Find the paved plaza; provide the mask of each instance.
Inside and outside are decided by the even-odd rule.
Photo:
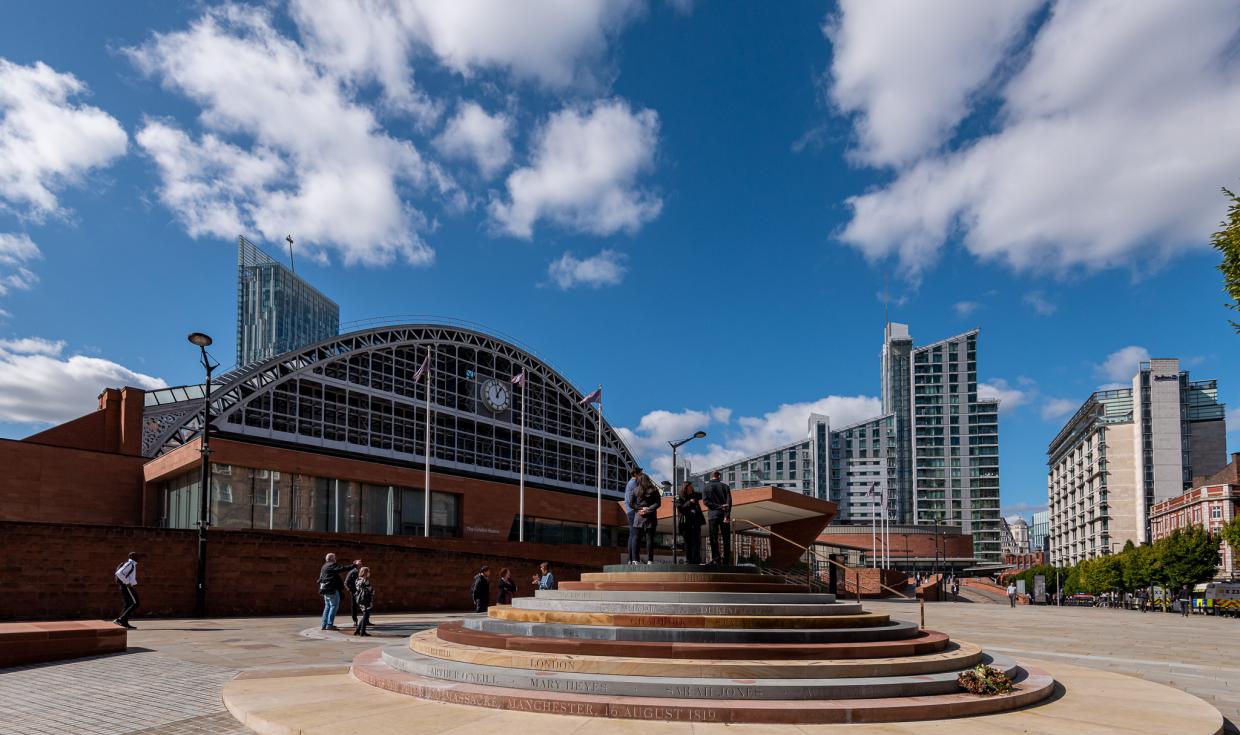
[[[129,637],[129,653],[68,662],[0,670],[0,701],[6,702],[6,716],[0,720],[1,735],[33,735],[79,733],[95,735],[241,735],[246,732],[225,710],[220,698],[221,686],[239,673],[278,669],[339,672],[361,651],[396,639],[376,637],[364,641],[341,635],[318,635],[315,618],[307,616],[253,619],[141,620]],[[1083,608],[1048,609],[965,602],[926,605],[926,626],[1004,654],[1067,663],[1130,675],[1182,689],[1215,705],[1231,723],[1240,721],[1240,664],[1232,655],[1240,641],[1240,620]],[[463,615],[384,615],[379,621],[390,635],[399,635]],[[914,621],[919,610],[914,603],[866,602],[867,609]]]

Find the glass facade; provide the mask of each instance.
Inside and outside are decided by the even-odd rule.
[[[244,366],[265,360],[339,334],[339,306],[241,236],[238,247],[237,338],[237,366]]]

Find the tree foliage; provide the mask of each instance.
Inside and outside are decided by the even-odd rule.
[[[1220,224],[1220,229],[1212,235],[1212,246],[1220,252],[1222,260],[1218,267],[1224,278],[1224,290],[1230,298],[1229,308],[1240,311],[1240,198],[1226,188],[1222,189],[1228,200],[1228,209],[1226,217]],[[1240,333],[1240,324],[1232,320],[1231,325]]]
[[[1228,543],[1232,549],[1234,554],[1240,555],[1240,516],[1236,516],[1220,530],[1220,534],[1224,541]]]
[[[1214,575],[1220,562],[1219,540],[1202,527],[1196,525],[1174,530],[1170,536],[1159,540],[1153,547],[1158,563],[1158,579],[1173,590],[1184,585],[1191,585],[1211,579]]]

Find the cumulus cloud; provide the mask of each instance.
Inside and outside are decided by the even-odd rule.
[[[828,18],[823,29],[832,44],[829,93],[834,104],[844,113],[854,115],[859,145],[853,155],[868,164],[891,165],[906,163],[940,146],[969,111],[968,97],[986,81],[1024,27],[1029,15],[1043,0],[1022,0],[995,3],[988,0],[950,0],[934,3],[907,3],[896,0],[843,0],[838,11]]]
[[[347,71],[354,79],[378,81],[388,99],[426,102],[413,84],[412,57],[428,54],[447,68],[469,78],[484,69],[498,69],[551,88],[593,84],[600,71],[596,68],[611,38],[642,11],[640,0],[528,0],[519,3],[491,0],[294,0],[291,13],[312,50],[326,61]]]
[[[930,143],[957,135],[959,122],[975,112],[987,132],[901,164],[892,181],[848,200],[852,215],[839,238],[872,258],[896,255],[905,274],[916,275],[930,266],[950,239],[979,259],[1004,263],[1016,270],[1062,272],[1137,265],[1146,269],[1179,252],[1207,248],[1222,205],[1217,188],[1232,180],[1240,166],[1235,121],[1240,115],[1240,59],[1233,50],[1240,25],[1240,5],[1224,2],[1181,3],[1159,0],[1133,5],[1112,0],[1056,2],[1027,48],[1006,46],[997,65],[1014,69],[990,94],[984,89],[966,97],[963,116],[959,96],[930,100],[922,112],[936,133],[906,137]],[[944,58],[963,58],[995,48],[995,36],[984,33],[964,38],[952,33],[923,33],[917,12],[887,12],[876,22],[854,25],[848,11],[840,15],[840,35],[864,34],[870,47],[897,54],[904,45],[890,42],[916,27],[928,47],[908,67],[955,74],[934,61]],[[881,103],[904,92],[903,81],[873,74],[866,78],[873,91],[857,97],[863,160],[901,161],[900,151],[917,149],[865,141],[902,141],[905,136],[874,136],[864,127],[875,114],[889,120]],[[947,12],[934,5],[947,24],[972,24],[970,12]]]
[[[1009,413],[1027,401],[1030,395],[1025,391],[1010,385],[1003,379],[998,378],[978,384],[978,398],[984,400],[999,400],[1000,413],[1005,414]]]
[[[29,290],[38,281],[38,277],[29,267],[31,262],[41,257],[41,252],[35,243],[25,234],[0,233],[0,297],[12,290]]]
[[[130,386],[148,389],[166,387],[165,382],[158,378],[136,372],[109,360],[77,354],[64,358],[65,345],[63,341],[34,337],[0,341],[0,421],[31,424],[59,423],[87,413],[97,406],[97,396],[104,388]]]
[[[207,11],[184,31],[155,34],[148,43],[126,50],[140,69],[202,106],[200,121],[206,132],[196,138],[165,121],[147,120],[136,141],[155,163],[161,179],[159,198],[180,219],[191,236],[228,238],[252,229],[275,241],[292,231],[312,251],[334,248],[346,263],[386,264],[399,259],[418,265],[432,261],[433,253],[420,236],[426,217],[403,200],[404,188],[436,192],[450,203],[459,201],[460,191],[436,165],[425,160],[410,142],[385,134],[370,109],[351,100],[340,81],[315,63],[298,44],[278,33],[267,10],[229,5]]]
[[[1026,294],[1023,298],[1024,303],[1033,309],[1035,313],[1041,316],[1048,316],[1054,314],[1057,310],[1058,306],[1046,298],[1045,294],[1041,291],[1034,291]]]
[[[491,214],[500,230],[517,237],[531,238],[535,221],[544,218],[571,230],[605,236],[621,231],[632,232],[658,215],[663,203],[656,194],[637,185],[639,176],[653,167],[659,127],[658,114],[648,108],[634,112],[624,100],[610,99],[582,108],[570,108],[555,112],[535,136],[530,164],[511,173],[506,181],[508,201],[496,200],[491,203]]]
[[[513,125],[511,118],[501,112],[491,115],[475,102],[464,102],[458,106],[457,113],[447,124],[444,130],[435,140],[436,148],[446,157],[473,161],[483,176],[489,179],[506,166],[512,156],[512,146],[509,139]]]
[[[1099,377],[1107,379],[1112,382],[1102,389],[1120,387],[1131,387],[1131,380],[1138,371],[1139,363],[1150,360],[1150,353],[1145,347],[1132,345],[1120,349],[1108,355],[1103,362],[1095,366],[1095,374]]]
[[[979,309],[981,305],[977,302],[973,301],[962,301],[954,304],[953,309],[959,317],[964,318],[969,316]]]
[[[1014,516],[1027,520],[1027,517],[1033,514],[1047,510],[1047,503],[1039,503],[1017,502],[1002,506],[1001,514],[1006,518]]]
[[[708,430],[708,437],[685,446],[681,453],[697,472],[804,438],[807,434],[809,416],[814,413],[828,416],[832,426],[839,427],[881,415],[881,403],[876,397],[860,396],[828,396],[815,401],[784,404],[759,416],[742,416],[733,420],[733,411],[729,408],[713,407],[706,411],[687,409],[677,412],[657,410],[644,415],[635,429],[623,428],[618,430],[634,453],[656,474],[670,476],[671,462],[667,441],[682,439],[699,430]]]
[[[105,166],[127,151],[128,137],[117,120],[98,108],[73,102],[74,98],[87,93],[86,85],[71,74],[59,72],[41,61],[29,66],[18,65],[0,57],[0,210],[10,209],[37,219],[61,211],[56,193],[65,186],[78,183],[93,169]]]
[[[1049,421],[1062,418],[1074,412],[1079,407],[1080,402],[1069,399],[1061,398],[1047,398],[1042,404],[1040,411],[1041,417],[1045,420]]]
[[[549,263],[548,276],[559,288],[565,290],[578,286],[588,286],[594,288],[619,284],[623,279],[627,271],[624,254],[604,248],[596,255],[580,260],[570,252],[566,252],[559,258]]]

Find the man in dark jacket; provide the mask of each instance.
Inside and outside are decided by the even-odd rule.
[[[351,617],[356,629],[358,622],[358,611],[356,602],[357,582],[360,569],[363,562],[359,559],[354,561],[354,566],[347,574],[345,578],[344,585],[347,592],[345,596],[349,602]]]
[[[474,578],[470,590],[470,594],[475,606],[475,612],[480,613],[486,613],[489,606],[490,595],[489,588],[489,566],[483,565]]]
[[[341,593],[343,586],[339,576],[341,572],[360,566],[360,561],[356,561],[351,565],[337,564],[336,554],[330,553],[325,556],[325,563],[321,568],[319,580],[319,591],[324,601],[324,608],[321,630],[338,630],[333,622],[338,611]]]
[[[732,508],[732,496],[730,487],[721,481],[721,475],[717,471],[712,473],[710,482],[706,484],[703,493],[703,502],[707,508],[707,517],[711,554],[710,564],[729,564],[731,559],[731,545],[730,528]]]

